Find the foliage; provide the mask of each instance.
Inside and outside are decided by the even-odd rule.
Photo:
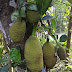
[[[0,58],[0,63],[4,63],[10,61],[10,60],[6,58],[7,59],[3,58],[1,60]]]
[[[6,65],[2,68],[0,68],[0,72],[7,72],[8,70],[8,65]]]
[[[20,52],[16,49],[15,48],[11,48],[10,52],[9,53],[10,58],[14,61],[16,62],[20,62],[21,60],[21,56]]]
[[[46,12],[50,14],[48,15],[52,15],[54,18],[56,22],[56,33],[63,33],[63,32],[67,33],[67,28],[69,17],[71,7],[69,2],[68,4],[68,1],[64,0],[65,1],[59,0],[53,0],[52,4],[55,5],[53,7],[49,8],[50,9]]]
[[[56,23],[55,19],[52,19],[51,22],[52,27],[54,30],[55,32],[56,28]]]
[[[0,60],[4,54],[3,51],[5,51],[2,39],[2,34],[0,32]]]
[[[46,39],[41,37],[38,37],[38,38],[40,42],[40,43],[42,47],[43,45],[46,41]]]
[[[67,35],[62,35],[60,38],[60,42],[65,42],[67,39]]]
[[[0,72],[7,72],[8,70],[8,65],[7,65],[10,60],[8,57],[9,57],[9,56],[3,44],[3,36],[0,31]]]
[[[46,11],[47,9],[50,5],[52,1],[53,0],[44,0],[46,1],[42,0],[36,0],[36,3],[39,11],[42,16]]]

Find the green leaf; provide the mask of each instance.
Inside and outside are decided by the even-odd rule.
[[[11,15],[11,21],[16,22],[19,16],[19,12],[15,10]]]
[[[20,62],[21,60],[21,55],[19,51],[20,50],[15,49],[17,48],[12,48],[9,53],[10,58],[14,61],[16,62]]]
[[[18,0],[18,10],[20,11],[21,8],[24,1],[25,0]]]
[[[37,10],[37,5],[35,4],[29,4],[28,9],[37,11],[38,9]]]
[[[21,5],[22,7],[22,5],[24,1],[25,0],[19,0],[20,7]]]
[[[48,15],[45,16],[41,19],[44,20],[48,20],[52,19],[52,16]]]
[[[27,7],[23,6],[20,11],[20,16],[22,17],[26,17],[26,12],[25,14],[26,8]]]
[[[50,5],[52,1],[53,0],[36,0],[36,3],[39,11],[42,16],[46,11]]]
[[[2,63],[10,61],[10,59],[8,59],[2,58],[4,59],[0,59],[0,63]]]
[[[56,30],[56,23],[55,19],[52,19],[51,24],[53,29]]]
[[[1,47],[0,50],[0,55],[2,53],[3,49]]]
[[[65,42],[67,39],[68,38],[67,35],[62,35],[60,38],[60,42]]]
[[[54,29],[51,27],[45,26],[46,29]]]
[[[20,47],[21,49],[20,45],[16,45],[15,49],[16,48],[20,53]]]
[[[7,72],[9,67],[7,66],[9,65],[5,65],[2,70],[2,72]]]

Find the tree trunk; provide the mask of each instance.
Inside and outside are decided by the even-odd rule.
[[[10,49],[15,47],[16,45],[20,45],[21,47],[21,59],[24,60],[24,48],[26,40],[27,40],[32,33],[33,26],[31,26],[28,22],[26,25],[26,32],[24,38],[20,43],[16,43],[12,42],[11,41],[9,37],[9,24],[12,23],[11,20],[11,14],[14,10],[14,8],[10,6],[9,5],[9,1],[11,0],[0,0],[0,20],[2,24],[2,28],[3,28],[6,34],[6,39],[4,36],[4,44],[7,51],[8,53],[7,47],[11,48]],[[18,72],[26,72],[24,70],[24,65],[22,64],[23,65],[19,67],[18,65],[17,68],[17,69],[20,69],[20,71],[18,70]],[[23,71],[21,71],[21,70],[22,70]]]
[[[70,32],[72,25],[72,16],[70,15],[69,23],[68,28],[68,35],[67,46],[68,50],[67,51],[68,54],[69,52],[71,39],[71,30]],[[72,5],[71,7],[71,14],[72,12]],[[67,57],[69,56],[67,53]]]
[[[69,50],[66,51],[67,55],[68,58],[69,56],[70,45],[71,39],[71,30],[70,32],[72,25],[72,15],[71,17],[72,11],[72,7],[71,5],[71,10],[69,22],[68,29],[68,34],[67,45],[67,49]],[[65,66],[68,66],[67,63],[68,65],[68,59]]]

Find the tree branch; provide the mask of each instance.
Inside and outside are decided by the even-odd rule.
[[[8,37],[7,39],[6,33],[2,25],[1,20],[0,22],[0,30],[3,36],[3,42],[4,46],[8,53],[9,53],[10,50],[8,46],[6,45],[9,44],[8,41]]]

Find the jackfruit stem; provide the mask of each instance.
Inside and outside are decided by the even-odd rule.
[[[43,24],[41,18],[40,19],[41,24]]]
[[[49,42],[49,36],[47,36],[47,42]]]
[[[17,21],[21,21],[21,17],[18,17]]]
[[[36,36],[37,24],[34,24],[34,25],[32,33],[33,36]]]
[[[55,41],[58,46],[59,44],[56,37],[53,35],[51,36],[53,36]]]
[[[16,45],[15,47],[19,52],[21,47],[20,46],[20,45]]]

